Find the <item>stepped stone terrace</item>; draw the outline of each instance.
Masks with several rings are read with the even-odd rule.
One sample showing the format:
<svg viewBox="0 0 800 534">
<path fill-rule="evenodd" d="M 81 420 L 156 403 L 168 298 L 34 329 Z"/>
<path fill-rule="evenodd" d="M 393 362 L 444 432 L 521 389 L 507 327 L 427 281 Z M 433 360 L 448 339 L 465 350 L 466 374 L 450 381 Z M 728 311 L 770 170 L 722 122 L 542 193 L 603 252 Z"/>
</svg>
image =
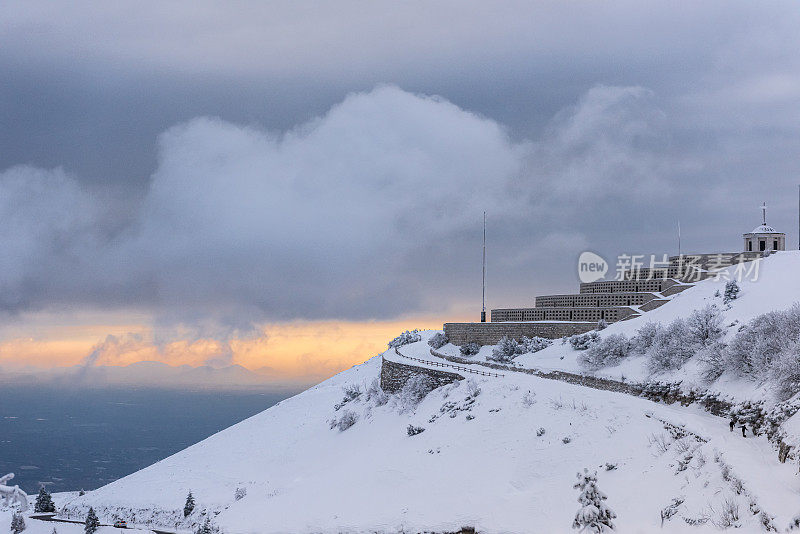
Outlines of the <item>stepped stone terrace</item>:
<svg viewBox="0 0 800 534">
<path fill-rule="evenodd" d="M 637 317 L 666 303 L 677 294 L 693 286 L 695 282 L 711 277 L 718 270 L 740 263 L 752 261 L 762 256 L 761 252 L 740 252 L 697 254 L 670 257 L 660 265 L 653 267 L 634 266 L 623 271 L 617 280 L 603 280 L 580 284 L 579 293 L 537 296 L 532 307 L 491 309 L 491 323 L 445 323 L 444 330 L 451 342 L 457 345 L 473 342 L 481 344 L 495 344 L 504 336 L 515 338 L 539 336 L 553 339 L 585 332 L 596 329 L 600 320 L 609 323 Z"/>
</svg>

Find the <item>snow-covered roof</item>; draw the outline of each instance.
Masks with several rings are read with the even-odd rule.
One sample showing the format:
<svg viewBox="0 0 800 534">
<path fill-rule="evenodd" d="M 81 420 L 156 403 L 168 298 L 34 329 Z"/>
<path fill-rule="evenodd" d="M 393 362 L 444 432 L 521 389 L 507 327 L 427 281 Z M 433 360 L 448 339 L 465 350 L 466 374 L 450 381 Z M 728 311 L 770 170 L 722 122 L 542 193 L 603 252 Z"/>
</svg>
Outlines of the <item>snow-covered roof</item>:
<svg viewBox="0 0 800 534">
<path fill-rule="evenodd" d="M 781 233 L 779 232 L 778 232 L 772 227 L 768 225 L 764 224 L 762 224 L 753 229 L 750 233 L 756 234 L 759 233 Z"/>
</svg>

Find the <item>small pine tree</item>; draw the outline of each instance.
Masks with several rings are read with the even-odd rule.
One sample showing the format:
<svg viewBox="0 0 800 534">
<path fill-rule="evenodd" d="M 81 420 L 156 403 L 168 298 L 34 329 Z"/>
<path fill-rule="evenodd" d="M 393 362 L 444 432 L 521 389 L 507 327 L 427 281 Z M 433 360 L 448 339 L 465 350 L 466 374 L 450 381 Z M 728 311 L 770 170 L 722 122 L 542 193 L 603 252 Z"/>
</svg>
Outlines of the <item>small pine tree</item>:
<svg viewBox="0 0 800 534">
<path fill-rule="evenodd" d="M 34 512 L 45 513 L 53 513 L 56 511 L 54 503 L 51 496 L 44 487 L 41 487 L 36 499 L 34 507 Z"/>
<path fill-rule="evenodd" d="M 598 534 L 615 528 L 611 520 L 617 516 L 604 502 L 608 497 L 597 488 L 597 479 L 596 472 L 591 474 L 585 468 L 583 473 L 577 473 L 578 481 L 573 487 L 581 491 L 578 500 L 581 506 L 576 515 L 573 524 L 573 528 Z"/>
<path fill-rule="evenodd" d="M 91 506 L 86 518 L 84 530 L 85 534 L 94 534 L 98 530 L 100 526 L 100 522 L 98 517 Z"/>
<path fill-rule="evenodd" d="M 735 280 L 731 280 L 726 283 L 725 288 L 723 299 L 724 303 L 727 304 L 731 301 L 737 299 L 740 291 L 740 287 Z"/>
<path fill-rule="evenodd" d="M 12 516 L 11 524 L 10 529 L 13 534 L 19 534 L 24 531 L 26 527 L 23 516 L 19 512 L 15 512 Z"/>
<path fill-rule="evenodd" d="M 185 504 L 183 511 L 184 517 L 188 517 L 191 514 L 195 507 L 195 500 L 190 490 L 187 496 Z"/>
<path fill-rule="evenodd" d="M 207 517 L 204 522 L 199 525 L 194 534 L 216 534 L 219 532 L 219 528 Z"/>
</svg>

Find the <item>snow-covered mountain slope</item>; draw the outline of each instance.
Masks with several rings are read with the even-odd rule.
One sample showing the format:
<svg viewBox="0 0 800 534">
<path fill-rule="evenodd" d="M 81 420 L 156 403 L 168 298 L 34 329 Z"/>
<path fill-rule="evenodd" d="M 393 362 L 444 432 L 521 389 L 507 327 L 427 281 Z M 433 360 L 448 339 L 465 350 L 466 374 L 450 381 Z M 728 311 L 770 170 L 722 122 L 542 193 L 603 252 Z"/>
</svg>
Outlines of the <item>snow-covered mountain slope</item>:
<svg viewBox="0 0 800 534">
<path fill-rule="evenodd" d="M 228 533 L 313 532 L 452 532 L 468 526 L 483 532 L 569 532 L 578 506 L 575 474 L 585 468 L 598 471 L 598 484 L 618 517 L 614 521 L 619 532 L 654 532 L 663 528 L 670 532 L 709 532 L 735 525 L 745 532 L 762 532 L 772 524 L 784 531 L 800 511 L 800 481 L 795 463 L 779 463 L 773 444 L 764 437 L 743 436 L 738 428 L 731 432 L 726 419 L 711 415 L 697 406 L 664 405 L 622 393 L 593 389 L 508 370 L 499 377 L 481 376 L 447 367 L 435 368 L 463 374 L 465 379 L 432 391 L 416 403 L 414 387 L 388 396 L 376 387 L 384 358 L 401 364 L 431 367 L 408 357 L 450 364 L 430 354 L 427 341 L 434 332 L 423 332 L 421 340 L 384 353 L 156 464 L 72 501 L 68 509 L 79 516 L 89 504 L 105 517 L 115 514 L 169 526 L 180 520 L 186 529 L 203 517 L 202 510 Z M 740 297 L 724 310 L 728 339 L 740 325 L 766 311 L 790 307 L 800 295 L 799 254 L 786 252 L 764 260 L 758 281 L 742 281 Z M 709 280 L 698 284 L 642 318 L 615 324 L 600 333 L 633 335 L 646 321 L 668 322 L 721 299 L 714 295 L 726 282 Z M 557 341 L 545 350 L 517 357 L 514 366 L 581 371 L 576 350 Z M 598 374 L 648 379 L 647 367 L 634 357 Z M 181 512 L 188 491 L 193 491 L 198 509 L 185 521 Z M 758 389 L 728 381 L 728 386 L 745 397 Z M 494 347 L 485 347 L 471 359 L 484 362 Z M 692 379 L 691 365 L 677 373 Z M 458 351 L 447 344 L 441 351 Z"/>
<path fill-rule="evenodd" d="M 671 532 L 713 531 L 724 522 L 727 508 L 738 508 L 738 523 L 757 532 L 762 509 L 785 525 L 797 511 L 796 501 L 799 482 L 790 466 L 779 464 L 766 440 L 746 440 L 729 432 L 726 422 L 695 409 L 658 405 L 642 399 L 510 373 L 503 377 L 471 379 L 430 392 L 414 409 L 395 395 L 383 406 L 363 395 L 337 411 L 333 406 L 342 401 L 343 387 L 357 383 L 365 390 L 380 373 L 381 357 L 377 357 L 146 469 L 87 494 L 72 505 L 90 505 L 106 514 L 115 509 L 181 510 L 188 490 L 194 493 L 199 507 L 221 512 L 214 520 L 228 532 L 353 532 L 454 531 L 472 525 L 482 532 L 568 532 L 578 506 L 574 475 L 585 467 L 599 471 L 599 487 L 606 493 L 620 532 L 651 532 L 661 525 L 661 511 L 676 499 L 683 501 L 669 522 Z M 347 410 L 357 415 L 357 423 L 342 432 L 328 423 Z M 672 436 L 662 421 L 684 426 L 702 438 Z M 425 428 L 421 434 L 408 436 L 408 424 Z M 245 488 L 246 496 L 236 501 L 236 488 Z M 692 527 L 685 520 L 706 522 Z"/>
</svg>

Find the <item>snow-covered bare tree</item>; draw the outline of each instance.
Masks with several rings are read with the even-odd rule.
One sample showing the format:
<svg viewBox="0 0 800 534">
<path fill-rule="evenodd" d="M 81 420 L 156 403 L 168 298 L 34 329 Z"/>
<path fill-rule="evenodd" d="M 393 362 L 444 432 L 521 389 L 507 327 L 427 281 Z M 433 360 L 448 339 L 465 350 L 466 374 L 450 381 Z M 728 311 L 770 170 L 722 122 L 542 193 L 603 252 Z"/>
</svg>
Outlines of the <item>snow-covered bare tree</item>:
<svg viewBox="0 0 800 534">
<path fill-rule="evenodd" d="M 624 359 L 628 357 L 631 351 L 631 342 L 624 334 L 614 334 L 605 337 L 599 342 L 591 346 L 585 351 L 580 354 L 577 359 L 580 365 L 588 370 L 597 370 L 604 367 L 617 365 Z"/>
<path fill-rule="evenodd" d="M 645 354 L 650 350 L 657 335 L 662 328 L 660 324 L 651 321 L 648 322 L 638 329 L 631 341 L 632 343 L 632 350 L 640 354 Z"/>
<path fill-rule="evenodd" d="M 719 310 L 715 305 L 711 304 L 701 309 L 695 310 L 690 314 L 687 323 L 688 329 L 693 341 L 705 346 L 709 345 L 719 340 L 724 333 L 722 322 L 723 318 Z"/>
<path fill-rule="evenodd" d="M 777 387 L 777 394 L 779 399 L 786 400 L 800 392 L 800 347 L 796 346 L 788 348 L 781 353 L 774 361 L 770 373 L 771 380 Z"/>
<path fill-rule="evenodd" d="M 729 345 L 727 352 L 727 368 L 740 376 L 758 380 L 765 379 L 774 362 L 782 353 L 795 347 L 800 337 L 800 305 L 796 304 L 787 310 L 770 312 L 757 316 L 740 329 Z"/>
<path fill-rule="evenodd" d="M 655 336 L 651 347 L 648 353 L 648 366 L 651 373 L 658 373 L 679 368 L 692 357 L 697 346 L 689 341 L 690 335 L 685 321 L 679 318 L 675 320 L 665 327 L 659 329 Z"/>
<path fill-rule="evenodd" d="M 590 474 L 587 468 L 583 472 L 577 474 L 578 481 L 573 487 L 580 491 L 578 501 L 581 505 L 573 522 L 573 528 L 594 533 L 601 533 L 616 529 L 611 520 L 617 516 L 604 502 L 608 497 L 598 489 L 596 472 Z"/>
<path fill-rule="evenodd" d="M 702 363 L 701 374 L 704 380 L 709 383 L 713 382 L 719 378 L 725 370 L 726 360 L 726 346 L 720 343 L 715 343 L 703 348 L 698 352 L 699 361 Z"/>
</svg>

